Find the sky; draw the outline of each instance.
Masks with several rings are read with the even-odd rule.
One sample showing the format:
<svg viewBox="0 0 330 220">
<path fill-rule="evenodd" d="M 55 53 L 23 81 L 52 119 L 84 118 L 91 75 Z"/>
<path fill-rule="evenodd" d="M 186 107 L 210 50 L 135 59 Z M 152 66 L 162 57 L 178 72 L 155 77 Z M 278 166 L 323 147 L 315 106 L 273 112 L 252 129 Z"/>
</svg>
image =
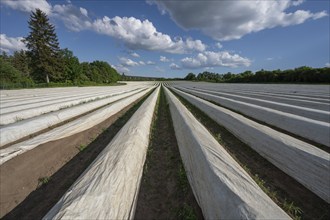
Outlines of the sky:
<svg viewBox="0 0 330 220">
<path fill-rule="evenodd" d="M 155 0 L 121 0 L 117 1 L 93 0 L 69 0 L 57 1 L 35 0 L 1 0 L 0 7 L 1 24 L 0 33 L 0 50 L 11 54 L 16 50 L 27 49 L 21 40 L 29 34 L 28 21 L 31 12 L 38 8 L 45 12 L 55 27 L 61 48 L 68 48 L 79 58 L 80 62 L 99 60 L 106 61 L 119 72 L 128 75 L 163 77 L 169 78 L 186 76 L 188 72 L 199 73 L 205 71 L 220 73 L 238 73 L 248 70 L 255 72 L 261 69 L 271 70 L 278 69 L 288 69 L 302 66 L 321 67 L 330 66 L 329 53 L 330 28 L 329 15 L 330 1 L 326 0 L 317 1 L 293 0 L 189 0 L 163 1 Z"/>
</svg>

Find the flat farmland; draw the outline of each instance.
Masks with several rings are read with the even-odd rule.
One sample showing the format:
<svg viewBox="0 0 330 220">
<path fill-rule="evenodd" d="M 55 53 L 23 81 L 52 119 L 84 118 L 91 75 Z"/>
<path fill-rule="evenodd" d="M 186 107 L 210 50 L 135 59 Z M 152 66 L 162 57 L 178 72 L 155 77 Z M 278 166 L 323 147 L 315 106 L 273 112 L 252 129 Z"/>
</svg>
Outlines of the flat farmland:
<svg viewBox="0 0 330 220">
<path fill-rule="evenodd" d="M 107 87 L 65 88 L 14 90 L 2 90 L 0 105 L 0 134 L 1 216 L 5 219 L 30 218 L 61 219 L 95 218 L 100 219 L 162 218 L 201 219 L 292 219 L 329 219 L 330 183 L 330 87 L 326 85 L 256 84 L 232 84 L 178 81 L 146 82 L 127 82 L 127 85 Z"/>
</svg>

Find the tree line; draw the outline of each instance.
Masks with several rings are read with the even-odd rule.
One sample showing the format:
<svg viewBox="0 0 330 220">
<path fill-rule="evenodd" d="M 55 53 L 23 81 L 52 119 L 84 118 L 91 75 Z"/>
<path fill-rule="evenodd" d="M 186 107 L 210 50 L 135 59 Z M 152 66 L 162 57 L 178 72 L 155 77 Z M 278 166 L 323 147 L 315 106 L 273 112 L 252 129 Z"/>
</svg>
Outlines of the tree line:
<svg viewBox="0 0 330 220">
<path fill-rule="evenodd" d="M 315 68 L 304 66 L 293 69 L 281 70 L 273 70 L 271 71 L 263 69 L 254 73 L 251 71 L 246 71 L 238 74 L 234 74 L 229 72 L 224 74 L 214 73 L 206 71 L 197 74 L 197 76 L 193 73 L 188 73 L 184 80 L 205 81 L 209 82 L 226 83 L 311 83 L 330 84 L 330 68 L 326 67 L 322 68 Z"/>
<path fill-rule="evenodd" d="M 184 80 L 181 78 L 172 78 L 156 77 L 140 76 L 125 75 L 124 72 L 121 76 L 121 80 L 126 81 L 169 81 L 180 80 Z"/>
<path fill-rule="evenodd" d="M 0 56 L 0 88 L 4 89 L 9 88 L 56 86 L 91 85 L 109 84 L 117 82 L 121 77 L 114 68 L 111 67 L 108 63 L 103 61 L 83 62 L 79 62 L 79 60 L 68 48 L 60 49 L 54 26 L 50 23 L 46 14 L 37 8 L 36 11 L 32 12 L 28 23 L 30 30 L 29 35 L 23 40 L 28 50 L 15 51 L 11 56 L 4 52 Z"/>
</svg>

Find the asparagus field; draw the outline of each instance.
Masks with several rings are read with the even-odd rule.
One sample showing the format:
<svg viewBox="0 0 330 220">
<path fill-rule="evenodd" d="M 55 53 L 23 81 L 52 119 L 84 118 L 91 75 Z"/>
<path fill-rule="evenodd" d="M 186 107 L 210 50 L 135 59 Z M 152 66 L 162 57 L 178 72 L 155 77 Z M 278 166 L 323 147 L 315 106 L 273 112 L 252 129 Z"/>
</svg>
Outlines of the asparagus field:
<svg viewBox="0 0 330 220">
<path fill-rule="evenodd" d="M 128 82 L 122 86 L 9 90 L 0 90 L 0 171 L 1 178 L 0 217 L 4 219 L 132 219 L 136 218 L 217 219 L 330 219 L 330 87 L 325 85 L 239 84 L 222 84 L 180 81 L 158 82 Z"/>
</svg>

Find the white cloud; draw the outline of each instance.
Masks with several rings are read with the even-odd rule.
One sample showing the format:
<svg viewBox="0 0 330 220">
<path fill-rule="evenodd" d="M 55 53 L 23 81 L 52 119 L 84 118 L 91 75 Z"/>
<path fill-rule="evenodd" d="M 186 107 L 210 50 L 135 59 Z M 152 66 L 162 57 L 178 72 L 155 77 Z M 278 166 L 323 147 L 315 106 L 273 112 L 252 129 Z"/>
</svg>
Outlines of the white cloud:
<svg viewBox="0 0 330 220">
<path fill-rule="evenodd" d="M 157 72 L 161 72 L 161 73 L 165 72 L 165 69 L 162 68 L 158 66 L 156 66 L 155 69 Z"/>
<path fill-rule="evenodd" d="M 97 19 L 93 21 L 92 28 L 96 32 L 110 36 L 120 40 L 130 49 L 134 50 L 139 49 L 153 51 L 160 51 L 179 54 L 188 53 L 194 51 L 204 51 L 206 47 L 200 40 L 193 40 L 189 38 L 185 40 L 180 39 L 174 40 L 168 35 L 157 31 L 157 30 L 149 20 L 144 20 L 142 21 L 133 17 L 118 17 L 110 18 L 106 16 L 101 19 Z"/>
<path fill-rule="evenodd" d="M 88 17 L 88 11 L 84 8 L 81 7 L 79 8 L 81 13 L 82 14 L 87 17 Z"/>
<path fill-rule="evenodd" d="M 274 59 L 275 58 L 268 57 L 270 58 L 266 58 L 267 61 L 270 61 Z"/>
<path fill-rule="evenodd" d="M 22 42 L 23 38 L 24 37 L 9 37 L 5 35 L 7 34 L 0 34 L 0 50 L 6 52 L 11 52 L 19 50 L 27 50 L 26 45 Z"/>
<path fill-rule="evenodd" d="M 34 10 L 38 8 L 44 12 L 48 15 L 56 18 L 63 21 L 63 22 L 67 28 L 73 31 L 79 31 L 89 29 L 91 28 L 91 23 L 89 18 L 87 9 L 81 7 L 79 8 L 71 4 L 71 1 L 66 1 L 70 4 L 65 4 L 61 5 L 57 4 L 53 6 L 45 0 L 7 0 L 0 2 L 13 9 L 29 13 Z"/>
<path fill-rule="evenodd" d="M 7 5 L 9 7 L 15 10 L 17 10 L 30 13 L 32 11 L 34 11 L 38 8 L 47 14 L 50 14 L 52 9 L 52 6 L 45 0 L 3 0 L 5 1 L 1 1 L 1 4 Z"/>
<path fill-rule="evenodd" d="M 303 0 L 294 0 L 296 1 L 292 1 L 292 5 L 295 6 L 297 6 L 303 3 L 305 1 Z"/>
<path fill-rule="evenodd" d="M 78 32 L 78 31 L 87 30 L 93 27 L 90 19 L 88 16 L 88 12 L 86 9 L 82 8 L 78 8 L 75 6 L 71 4 L 67 4 L 65 5 L 56 5 L 53 7 L 53 11 L 52 16 L 58 19 L 63 21 L 64 25 L 70 30 Z"/>
<path fill-rule="evenodd" d="M 130 69 L 120 64 L 118 65 L 112 65 L 113 68 L 116 69 L 118 73 L 129 73 L 130 71 Z"/>
<path fill-rule="evenodd" d="M 247 58 L 242 57 L 237 54 L 231 54 L 227 51 L 216 52 L 210 51 L 204 51 L 206 52 L 200 53 L 194 57 L 188 57 L 181 59 L 181 66 L 185 68 L 192 69 L 204 67 L 215 67 L 219 66 L 228 67 L 236 67 L 243 66 L 247 67 L 251 65 L 251 61 Z"/>
<path fill-rule="evenodd" d="M 71 30 L 76 32 L 85 30 L 89 30 L 101 34 L 107 35 L 123 42 L 126 47 L 133 50 L 140 49 L 150 51 L 158 51 L 179 54 L 191 53 L 196 51 L 201 52 L 205 50 L 207 46 L 199 40 L 194 40 L 190 38 L 185 39 L 179 38 L 172 39 L 169 35 L 159 32 L 149 20 L 142 20 L 132 17 L 118 17 L 110 18 L 105 16 L 101 19 L 97 19 L 93 20 L 88 16 L 88 12 L 85 8 L 77 7 L 70 3 L 61 5 L 57 4 L 53 6 L 45 0 L 14 0 L 10 1 L 6 0 L 0 2 L 16 10 L 27 12 L 39 8 L 51 16 L 63 21 L 66 27 Z"/>
<path fill-rule="evenodd" d="M 224 46 L 219 42 L 214 45 L 219 49 L 220 49 Z"/>
<path fill-rule="evenodd" d="M 119 59 L 120 63 L 121 64 L 117 66 L 128 67 L 130 67 L 143 66 L 147 64 L 148 65 L 150 65 L 155 64 L 153 62 L 149 61 L 147 63 L 143 61 L 142 60 L 138 61 L 137 62 L 125 57 L 120 57 Z"/>
<path fill-rule="evenodd" d="M 172 63 L 168 66 L 173 70 L 179 70 L 182 68 L 180 66 L 174 63 Z"/>
<path fill-rule="evenodd" d="M 139 63 L 136 62 L 130 59 L 123 57 L 119 58 L 120 61 L 122 66 L 126 67 L 130 67 L 139 66 Z"/>
<path fill-rule="evenodd" d="M 146 64 L 149 65 L 155 65 L 155 62 L 151 61 L 147 61 Z"/>
<path fill-rule="evenodd" d="M 140 55 L 134 52 L 130 54 L 132 56 L 137 58 L 141 56 Z"/>
<path fill-rule="evenodd" d="M 167 57 L 163 56 L 160 56 L 160 61 L 163 62 L 169 62 L 170 61 Z"/>
<path fill-rule="evenodd" d="M 195 29 L 200 30 L 205 34 L 216 40 L 227 40 L 238 39 L 247 34 L 260 31 L 266 29 L 280 26 L 284 27 L 287 26 L 300 24 L 309 19 L 318 19 L 328 15 L 325 11 L 313 13 L 309 11 L 299 10 L 291 12 L 286 12 L 289 8 L 300 5 L 303 1 L 300 0 L 296 1 L 287 0 L 279 1 L 173 1 L 151 0 L 149 2 L 156 4 L 161 11 L 166 11 L 177 24 L 185 29 Z"/>
<path fill-rule="evenodd" d="M 330 67 L 330 63 L 328 61 L 325 65 L 325 67 Z"/>
</svg>

